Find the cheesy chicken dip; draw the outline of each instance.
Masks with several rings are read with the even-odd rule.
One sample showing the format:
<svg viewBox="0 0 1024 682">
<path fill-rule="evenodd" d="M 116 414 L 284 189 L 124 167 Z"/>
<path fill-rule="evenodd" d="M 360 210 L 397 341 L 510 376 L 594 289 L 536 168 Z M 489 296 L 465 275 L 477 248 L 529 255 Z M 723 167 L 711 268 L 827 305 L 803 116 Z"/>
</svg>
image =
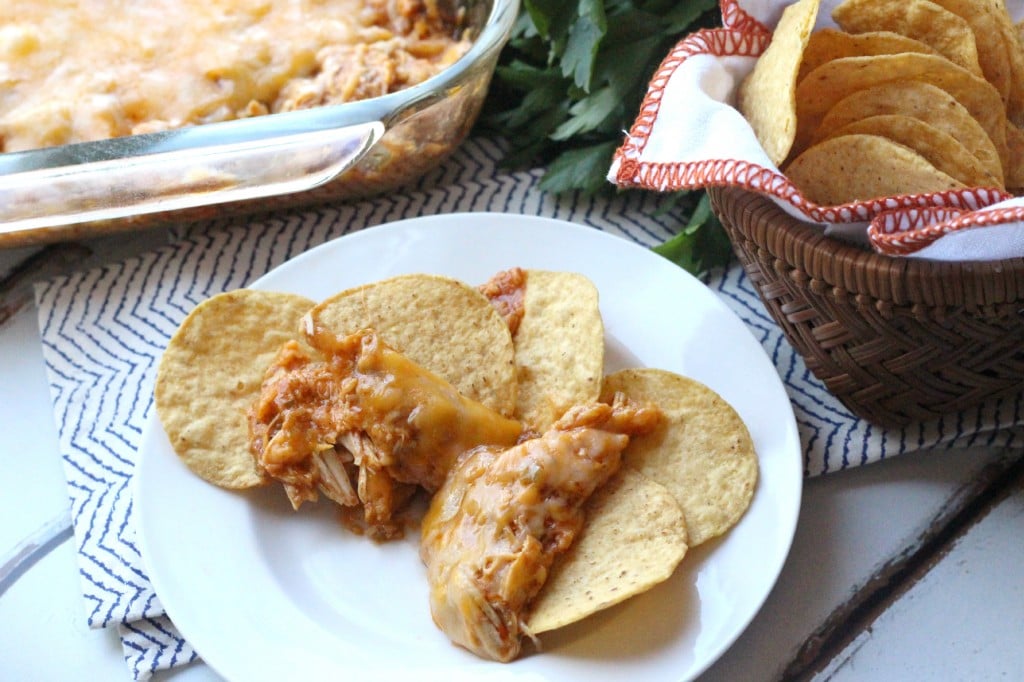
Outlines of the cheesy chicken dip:
<svg viewBox="0 0 1024 682">
<path fill-rule="evenodd" d="M 96 140 L 338 103 L 378 96 L 419 83 L 456 61 L 469 48 L 469 41 L 459 36 L 453 18 L 441 11 L 435 0 L 4 0 L 0 5 L 0 153 Z"/>
</svg>

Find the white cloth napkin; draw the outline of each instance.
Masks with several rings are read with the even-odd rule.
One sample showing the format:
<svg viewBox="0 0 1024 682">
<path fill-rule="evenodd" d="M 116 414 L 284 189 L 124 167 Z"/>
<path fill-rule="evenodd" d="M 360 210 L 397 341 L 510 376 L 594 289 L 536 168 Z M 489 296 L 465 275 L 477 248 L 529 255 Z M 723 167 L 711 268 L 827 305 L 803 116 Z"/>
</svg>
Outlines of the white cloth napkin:
<svg viewBox="0 0 1024 682">
<path fill-rule="evenodd" d="M 679 225 L 681 215 L 657 212 L 653 193 L 624 193 L 614 199 L 543 195 L 537 188 L 541 172 L 502 173 L 495 167 L 501 151 L 486 141 L 471 141 L 414 192 L 348 205 L 282 213 L 255 223 L 242 220 L 199 224 L 183 230 L 169 245 L 122 262 L 40 283 L 34 292 L 71 504 L 86 616 L 91 628 L 118 627 L 127 663 L 135 679 L 146 680 L 153 672 L 194 661 L 198 655 L 169 621 L 142 567 L 132 525 L 131 480 L 143 426 L 152 414 L 152 381 L 156 362 L 169 337 L 194 304 L 217 292 L 244 286 L 272 268 L 318 244 L 350 232 L 399 219 L 438 213 L 493 211 L 553 217 L 592 226 L 647 246 L 663 242 Z M 922 448 L 951 448 L 981 444 L 1014 444 L 1024 440 L 1024 396 L 1000 400 L 936 422 L 899 429 L 880 429 L 855 418 L 816 380 L 770 318 L 738 265 L 708 278 L 707 283 L 748 326 L 778 368 L 798 417 L 807 476 L 842 470 Z"/>
<path fill-rule="evenodd" d="M 944 260 L 988 260 L 1024 257 L 1024 202 L 993 190 L 971 189 L 820 207 L 804 197 L 771 162 L 744 118 L 734 107 L 735 92 L 771 39 L 771 33 L 789 0 L 720 0 L 723 28 L 696 32 L 683 38 L 664 59 L 651 80 L 639 112 L 609 171 L 609 180 L 623 187 L 640 187 L 662 191 L 725 185 L 742 187 L 769 196 L 791 215 L 809 223 L 816 223 L 835 235 L 867 243 L 884 254 Z M 822 0 L 816 27 L 835 27 L 830 12 L 841 0 Z M 1024 0 L 1006 0 L 1011 18 L 1024 19 Z"/>
</svg>

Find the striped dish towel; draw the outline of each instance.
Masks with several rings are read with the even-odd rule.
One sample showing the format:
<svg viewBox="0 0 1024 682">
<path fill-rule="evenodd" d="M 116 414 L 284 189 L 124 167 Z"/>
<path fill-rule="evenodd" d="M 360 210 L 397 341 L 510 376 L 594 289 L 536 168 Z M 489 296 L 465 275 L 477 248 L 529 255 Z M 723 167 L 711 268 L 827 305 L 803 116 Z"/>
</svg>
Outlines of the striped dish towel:
<svg viewBox="0 0 1024 682">
<path fill-rule="evenodd" d="M 505 173 L 496 168 L 501 150 L 486 141 L 473 140 L 411 192 L 358 203 L 281 214 L 255 221 L 218 221 L 180 230 L 168 245 L 124 261 L 40 283 L 34 292 L 71 504 L 87 622 L 92 628 L 118 627 L 126 660 L 134 679 L 145 680 L 155 671 L 193 662 L 198 656 L 166 617 L 142 567 L 132 525 L 131 478 L 143 427 L 152 414 L 152 384 L 155 364 L 169 337 L 194 304 L 218 292 L 243 286 L 283 262 L 323 242 L 357 230 L 404 218 L 451 212 L 490 211 L 550 217 L 585 224 L 647 246 L 665 241 L 680 224 L 681 215 L 656 211 L 655 195 L 628 192 L 611 199 L 579 196 L 552 197 L 538 191 L 540 172 Z M 805 475 L 812 476 L 853 467 L 922 448 L 953 448 L 980 444 L 1005 445 L 1024 441 L 1024 396 L 994 402 L 962 415 L 902 429 L 880 429 L 855 418 L 812 376 L 765 311 L 741 269 L 737 266 L 709 277 L 706 282 L 748 326 L 774 362 L 793 402 L 803 444 Z"/>
</svg>

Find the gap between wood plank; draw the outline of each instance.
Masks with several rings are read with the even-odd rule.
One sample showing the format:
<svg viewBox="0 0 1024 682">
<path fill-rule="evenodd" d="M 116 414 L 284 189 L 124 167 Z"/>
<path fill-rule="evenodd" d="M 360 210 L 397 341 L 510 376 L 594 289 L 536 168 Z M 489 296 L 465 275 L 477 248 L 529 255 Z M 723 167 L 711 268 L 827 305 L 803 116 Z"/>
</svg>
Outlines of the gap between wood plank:
<svg viewBox="0 0 1024 682">
<path fill-rule="evenodd" d="M 820 672 L 860 634 L 867 629 L 886 608 L 930 571 L 949 551 L 953 544 L 1024 481 L 1024 452 L 1014 448 L 1006 450 L 1007 456 L 984 467 L 972 483 L 960 489 L 907 551 L 884 565 L 844 604 L 836 609 L 808 638 L 782 672 L 780 679 L 789 682 L 804 682 Z"/>
</svg>

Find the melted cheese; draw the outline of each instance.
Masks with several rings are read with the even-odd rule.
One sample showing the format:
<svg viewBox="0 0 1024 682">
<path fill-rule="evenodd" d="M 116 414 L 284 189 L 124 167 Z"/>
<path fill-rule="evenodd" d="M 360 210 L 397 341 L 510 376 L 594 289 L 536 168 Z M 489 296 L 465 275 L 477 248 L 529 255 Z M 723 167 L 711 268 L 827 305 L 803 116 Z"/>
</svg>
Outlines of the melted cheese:
<svg viewBox="0 0 1024 682">
<path fill-rule="evenodd" d="M 380 452 L 387 454 L 379 464 L 387 466 L 395 480 L 417 484 L 432 492 L 437 490 L 460 455 L 481 444 L 511 446 L 520 438 L 522 425 L 460 394 L 451 384 L 385 345 L 375 334 L 366 334 L 356 367 L 358 404 L 364 424 L 363 428 Z"/>
<path fill-rule="evenodd" d="M 520 651 L 522 637 L 529 634 L 524 620 L 531 602 L 543 586 L 555 557 L 568 549 L 585 521 L 584 503 L 620 466 L 622 453 L 632 435 L 651 432 L 661 417 L 658 410 L 617 401 L 614 406 L 596 404 L 575 406 L 546 433 L 504 450 L 492 447 L 475 448 L 458 461 L 433 499 L 422 523 L 420 553 L 427 570 L 432 618 L 452 641 L 487 659 L 512 661 Z"/>
<path fill-rule="evenodd" d="M 313 340 L 324 358 L 315 360 L 293 340 L 285 344 L 267 370 L 259 396 L 248 413 L 251 449 L 262 472 L 284 483 L 294 507 L 317 499 L 318 488 L 341 505 L 356 504 L 349 491 L 356 487 L 358 500 L 363 504 L 368 531 L 376 537 L 393 537 L 399 529 L 393 524 L 394 512 L 407 500 L 412 485 L 433 492 L 440 487 L 457 459 L 465 452 L 480 445 L 511 446 L 521 436 L 521 424 L 461 395 L 451 384 L 387 346 L 373 331 L 366 330 L 342 338 L 321 332 Z M 345 480 L 353 472 L 357 480 Z"/>
<path fill-rule="evenodd" d="M 465 42 L 452 39 L 429 3 L 370 0 L 4 0 L 0 5 L 0 151 L 15 151 L 154 131 L 374 96 L 418 82 L 443 69 L 466 51 Z"/>
</svg>

